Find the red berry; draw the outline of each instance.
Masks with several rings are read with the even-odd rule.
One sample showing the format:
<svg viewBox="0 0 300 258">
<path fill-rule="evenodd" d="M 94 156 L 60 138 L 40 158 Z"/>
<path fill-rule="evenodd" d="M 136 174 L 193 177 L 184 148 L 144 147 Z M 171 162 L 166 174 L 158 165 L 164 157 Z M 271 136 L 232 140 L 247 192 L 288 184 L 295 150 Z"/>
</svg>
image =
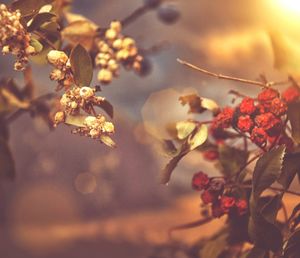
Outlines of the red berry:
<svg viewBox="0 0 300 258">
<path fill-rule="evenodd" d="M 250 115 L 254 113 L 256 111 L 255 102 L 254 104 L 254 99 L 247 97 L 243 99 L 239 107 L 241 113 Z"/>
<path fill-rule="evenodd" d="M 287 106 L 285 102 L 283 102 L 280 98 L 276 98 L 272 100 L 270 107 L 270 113 L 271 111 L 274 115 L 279 116 L 281 116 L 285 114 L 286 114 L 287 110 Z"/>
<path fill-rule="evenodd" d="M 282 96 L 283 100 L 287 102 L 287 103 L 291 103 L 297 101 L 299 99 L 300 95 L 300 90 L 296 87 L 292 86 L 288 88 L 282 93 Z"/>
<path fill-rule="evenodd" d="M 282 124 L 281 120 L 274 116 L 272 113 L 268 112 L 269 113 L 262 114 L 255 117 L 255 122 L 257 126 L 262 128 L 271 136 L 273 136 L 279 133 L 281 129 L 282 125 Z"/>
<path fill-rule="evenodd" d="M 207 204 L 212 203 L 216 201 L 218 196 L 214 193 L 209 190 L 205 190 L 201 195 L 201 198 L 204 204 Z"/>
<path fill-rule="evenodd" d="M 238 200 L 236 202 L 237 211 L 240 216 L 241 216 L 247 213 L 248 208 L 248 204 L 246 200 L 242 199 Z"/>
<path fill-rule="evenodd" d="M 217 115 L 213 122 L 216 127 L 221 128 L 227 128 L 231 125 L 234 113 L 234 109 L 230 108 L 231 107 L 226 107 Z"/>
<path fill-rule="evenodd" d="M 214 150 L 209 150 L 204 152 L 203 151 L 203 156 L 206 160 L 213 161 L 219 158 L 219 154 L 218 151 Z"/>
<path fill-rule="evenodd" d="M 275 98 L 279 97 L 279 92 L 276 90 L 269 88 L 264 90 L 258 95 L 258 100 L 263 103 L 264 102 L 269 102 L 273 100 Z"/>
<path fill-rule="evenodd" d="M 207 188 L 209 184 L 210 180 L 207 174 L 204 173 L 200 171 L 201 172 L 195 173 L 192 179 L 192 185 L 193 189 L 200 191 Z"/>
<path fill-rule="evenodd" d="M 267 134 L 263 128 L 256 127 L 252 130 L 251 135 L 251 141 L 260 146 L 264 146 L 266 144 L 268 135 Z"/>
<path fill-rule="evenodd" d="M 222 196 L 220 200 L 221 204 L 221 207 L 224 212 L 227 213 L 231 210 L 230 209 L 234 207 L 236 202 L 235 199 L 235 198 L 228 196 L 224 196 L 226 195 Z"/>
<path fill-rule="evenodd" d="M 246 116 L 240 116 L 238 120 L 237 127 L 243 132 L 250 132 L 254 125 L 254 123 L 249 115 L 244 115 Z"/>
<path fill-rule="evenodd" d="M 218 202 L 213 203 L 212 208 L 212 216 L 216 218 L 218 218 L 225 214 L 222 208 L 221 209 L 220 201 L 216 201 Z"/>
</svg>

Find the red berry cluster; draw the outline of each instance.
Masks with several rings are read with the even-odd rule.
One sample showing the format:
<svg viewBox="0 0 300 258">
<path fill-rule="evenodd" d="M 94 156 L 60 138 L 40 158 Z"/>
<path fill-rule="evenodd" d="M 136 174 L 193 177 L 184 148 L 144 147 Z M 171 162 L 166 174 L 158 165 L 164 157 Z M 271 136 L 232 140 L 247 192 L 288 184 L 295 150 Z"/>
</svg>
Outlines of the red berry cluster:
<svg viewBox="0 0 300 258">
<path fill-rule="evenodd" d="M 226 139 L 227 135 L 225 129 L 232 128 L 239 132 L 249 136 L 252 142 L 261 147 L 265 147 L 269 142 L 271 145 L 276 143 L 286 144 L 291 148 L 292 140 L 284 133 L 285 119 L 287 112 L 288 104 L 299 100 L 300 95 L 300 91 L 297 87 L 291 86 L 280 95 L 279 91 L 269 88 L 262 90 L 258 95 L 256 99 L 248 97 L 245 97 L 237 107 L 233 108 L 227 107 L 222 110 L 214 119 L 211 126 L 211 135 L 218 141 Z"/>
<path fill-rule="evenodd" d="M 198 191 L 202 191 L 201 196 L 202 202 L 207 205 L 207 204 L 211 204 L 212 212 L 213 217 L 220 217 L 225 214 L 233 212 L 237 213 L 239 215 L 243 215 L 247 213 L 248 209 L 248 205 L 247 201 L 243 199 L 239 199 L 224 193 L 225 183 L 224 178 L 217 178 L 215 177 L 209 178 L 208 175 L 201 171 L 193 175 L 192 182 L 192 186 L 194 190 Z"/>
</svg>

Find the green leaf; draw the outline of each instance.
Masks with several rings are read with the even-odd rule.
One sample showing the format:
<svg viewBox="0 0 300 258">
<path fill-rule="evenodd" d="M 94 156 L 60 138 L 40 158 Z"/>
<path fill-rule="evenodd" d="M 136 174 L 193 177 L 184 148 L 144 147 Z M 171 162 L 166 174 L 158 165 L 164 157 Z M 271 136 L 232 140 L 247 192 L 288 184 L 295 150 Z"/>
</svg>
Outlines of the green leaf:
<svg viewBox="0 0 300 258">
<path fill-rule="evenodd" d="M 222 173 L 227 177 L 229 177 L 237 173 L 246 163 L 248 159 L 249 155 L 249 153 L 243 150 L 238 149 L 233 147 L 230 147 L 226 145 L 219 145 L 218 151 L 219 153 L 219 159 L 222 169 Z"/>
<path fill-rule="evenodd" d="M 203 124 L 195 130 L 194 131 L 188 138 L 188 142 L 190 151 L 194 150 L 195 149 L 201 145 L 207 140 L 208 136 L 208 129 L 207 125 Z"/>
<path fill-rule="evenodd" d="M 23 17 L 24 16 L 32 15 L 38 12 L 42 6 L 52 3 L 55 0 L 16 0 L 18 1 L 14 1 L 11 6 L 13 10 L 20 10 Z"/>
<path fill-rule="evenodd" d="M 31 38 L 30 43 L 31 46 L 34 47 L 34 48 L 37 53 L 39 53 L 43 50 L 43 46 L 37 39 L 33 38 Z"/>
<path fill-rule="evenodd" d="M 290 236 L 284 249 L 284 258 L 299 258 L 300 248 L 300 229 L 298 229 Z"/>
<path fill-rule="evenodd" d="M 245 258 L 265 258 L 266 252 L 266 251 L 262 249 L 255 246 L 246 254 L 248 255 L 245 255 Z M 240 258 L 242 258 L 241 256 Z"/>
<path fill-rule="evenodd" d="M 270 200 L 263 206 L 260 212 L 262 215 L 268 222 L 273 223 L 275 222 L 277 215 L 278 212 L 281 206 L 281 202 L 282 200 L 283 194 L 277 194 L 279 195 L 272 196 Z"/>
<path fill-rule="evenodd" d="M 85 127 L 84 123 L 86 118 L 89 116 L 79 115 L 75 115 L 77 116 L 71 115 L 67 115 L 65 121 L 65 123 L 71 125 L 79 127 Z"/>
<path fill-rule="evenodd" d="M 101 135 L 100 137 L 100 141 L 106 145 L 110 147 L 114 148 L 116 147 L 116 143 L 111 139 L 112 138 L 106 135 Z"/>
<path fill-rule="evenodd" d="M 203 247 L 200 251 L 200 257 L 207 258 L 218 258 L 225 250 L 228 245 L 228 233 L 224 233 L 213 239 L 206 242 L 205 243 Z"/>
<path fill-rule="evenodd" d="M 263 191 L 273 184 L 280 175 L 282 167 L 284 155 L 285 155 L 285 146 L 280 146 L 264 154 L 257 162 L 254 170 L 252 184 L 252 195 L 254 200 L 260 196 Z"/>
<path fill-rule="evenodd" d="M 194 130 L 196 128 L 196 124 L 194 122 L 188 121 L 179 121 L 181 122 L 177 122 L 176 125 L 177 135 L 178 139 L 182 140 L 189 136 Z"/>
<path fill-rule="evenodd" d="M 250 238 L 252 239 L 255 245 L 256 246 L 267 251 L 271 249 L 274 253 L 275 252 L 279 251 L 282 247 L 283 238 L 281 234 L 281 231 L 273 224 L 267 221 L 262 215 L 257 213 L 253 216 L 250 217 L 249 221 L 248 230 Z"/>
<path fill-rule="evenodd" d="M 91 58 L 89 54 L 84 47 L 79 44 L 72 50 L 70 57 L 71 67 L 74 77 L 75 81 L 78 86 L 89 86 L 92 80 L 93 74 L 93 66 Z"/>
<path fill-rule="evenodd" d="M 99 104 L 96 105 L 101 108 L 112 118 L 113 118 L 114 113 L 114 109 L 111 103 L 105 99 Z"/>
<path fill-rule="evenodd" d="M 295 152 L 297 153 L 287 153 L 284 158 L 282 170 L 282 172 L 278 180 L 278 182 L 282 185 L 284 189 L 288 189 L 293 180 L 297 173 L 298 172 L 300 172 L 300 152 Z"/>
<path fill-rule="evenodd" d="M 7 143 L 5 140 L 1 139 L 0 142 L 0 177 L 3 178 L 14 179 L 15 177 L 15 169 L 14 160 Z"/>
<path fill-rule="evenodd" d="M 56 15 L 52 13 L 48 12 L 43 12 L 45 13 L 40 13 L 36 14 L 30 22 L 29 21 L 30 25 L 28 27 L 28 31 L 31 32 L 32 32 L 38 29 L 44 24 L 51 21 L 52 19 L 56 17 Z"/>
<path fill-rule="evenodd" d="M 296 102 L 288 105 L 288 118 L 291 124 L 292 130 L 292 136 L 295 141 L 299 144 L 300 142 L 300 111 L 299 113 L 300 107 L 300 102 Z"/>
</svg>

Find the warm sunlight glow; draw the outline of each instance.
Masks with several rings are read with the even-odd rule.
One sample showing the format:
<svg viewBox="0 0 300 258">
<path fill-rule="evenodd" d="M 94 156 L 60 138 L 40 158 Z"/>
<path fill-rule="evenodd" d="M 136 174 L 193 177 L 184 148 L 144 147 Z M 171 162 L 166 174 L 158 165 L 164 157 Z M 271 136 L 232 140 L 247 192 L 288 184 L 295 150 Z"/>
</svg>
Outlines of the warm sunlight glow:
<svg viewBox="0 0 300 258">
<path fill-rule="evenodd" d="M 288 10 L 295 12 L 300 13 L 300 1 L 298 0 L 279 0 L 281 6 L 287 9 Z"/>
</svg>

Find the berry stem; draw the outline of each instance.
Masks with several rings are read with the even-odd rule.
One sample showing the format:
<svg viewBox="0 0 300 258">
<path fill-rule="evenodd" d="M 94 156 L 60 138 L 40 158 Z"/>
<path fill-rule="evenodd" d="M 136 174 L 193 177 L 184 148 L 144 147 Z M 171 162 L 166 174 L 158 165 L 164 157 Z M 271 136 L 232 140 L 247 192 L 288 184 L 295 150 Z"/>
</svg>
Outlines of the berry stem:
<svg viewBox="0 0 300 258">
<path fill-rule="evenodd" d="M 258 81 L 251 80 L 240 78 L 229 76 L 221 74 L 214 73 L 196 66 L 190 63 L 185 61 L 178 58 L 177 60 L 179 63 L 184 65 L 195 70 L 207 75 L 218 78 L 219 79 L 230 80 L 248 84 L 257 86 L 262 87 L 269 87 L 274 84 L 270 82 L 269 83 L 265 83 Z"/>
</svg>

